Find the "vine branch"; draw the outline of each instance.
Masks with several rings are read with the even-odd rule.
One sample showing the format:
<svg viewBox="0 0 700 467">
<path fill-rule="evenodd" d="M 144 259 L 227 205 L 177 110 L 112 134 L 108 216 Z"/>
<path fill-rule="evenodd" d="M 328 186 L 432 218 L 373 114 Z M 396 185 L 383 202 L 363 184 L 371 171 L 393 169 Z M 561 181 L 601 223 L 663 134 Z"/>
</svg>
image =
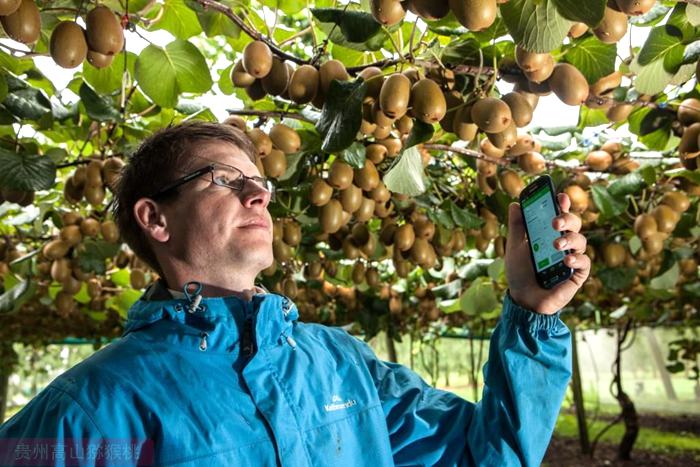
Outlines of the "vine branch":
<svg viewBox="0 0 700 467">
<path fill-rule="evenodd" d="M 227 111 L 230 115 L 253 116 L 263 117 L 267 118 L 271 117 L 282 118 L 289 118 L 303 121 L 311 123 L 315 123 L 314 121 L 305 116 L 295 112 L 279 111 L 249 110 L 251 109 L 227 109 Z"/>
</svg>

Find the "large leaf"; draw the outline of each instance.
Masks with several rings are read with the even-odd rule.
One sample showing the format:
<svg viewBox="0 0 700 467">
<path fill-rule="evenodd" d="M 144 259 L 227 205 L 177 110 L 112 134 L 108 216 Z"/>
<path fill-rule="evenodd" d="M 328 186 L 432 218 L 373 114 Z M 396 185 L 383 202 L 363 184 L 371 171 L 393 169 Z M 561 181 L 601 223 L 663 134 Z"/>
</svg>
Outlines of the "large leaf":
<svg viewBox="0 0 700 467">
<path fill-rule="evenodd" d="M 548 52 L 560 47 L 570 28 L 572 23 L 560 14 L 552 0 L 511 0 L 508 2 L 500 5 L 500 11 L 508 29 L 514 39 L 529 51 L 541 53 Z"/>
<path fill-rule="evenodd" d="M 591 191 L 592 197 L 595 204 L 598 209 L 603 216 L 609 218 L 620 215 L 625 210 L 627 205 L 626 202 L 622 201 L 610 194 L 606 187 L 599 185 L 591 185 Z"/>
<path fill-rule="evenodd" d="M 82 270 L 88 272 L 94 272 L 97 274 L 104 274 L 106 271 L 105 260 L 114 256 L 119 251 L 120 245 L 100 240 L 87 240 L 83 242 L 84 249 L 79 253 L 78 262 Z"/>
<path fill-rule="evenodd" d="M 114 104 L 111 98 L 99 95 L 86 83 L 82 83 L 79 94 L 82 102 L 85 107 L 88 116 L 92 119 L 98 121 L 117 121 L 121 119 L 121 115 L 118 109 L 114 107 Z"/>
<path fill-rule="evenodd" d="M 587 81 L 591 84 L 595 82 L 602 77 L 610 74 L 615 71 L 615 62 L 617 55 L 617 49 L 615 44 L 605 44 L 592 34 L 574 42 L 571 47 L 564 56 L 565 61 L 573 65 L 586 77 Z"/>
<path fill-rule="evenodd" d="M 480 229 L 484 222 L 480 217 L 473 213 L 468 209 L 462 209 L 449 199 L 449 210 L 454 221 L 459 227 L 470 229 Z"/>
<path fill-rule="evenodd" d="M 629 194 L 635 194 L 641 190 L 645 185 L 645 181 L 642 175 L 641 171 L 635 171 L 621 177 L 608 186 L 608 191 L 613 198 L 619 199 Z"/>
<path fill-rule="evenodd" d="M 418 119 L 414 119 L 414 124 L 409 135 L 404 144 L 403 148 L 408 148 L 427 141 L 431 139 L 434 133 L 434 129 L 433 125 L 424 122 Z"/>
<path fill-rule="evenodd" d="M 605 12 L 606 0 L 552 0 L 561 16 L 571 21 L 582 22 L 591 27 L 597 26 L 603 18 Z"/>
<path fill-rule="evenodd" d="M 225 36 L 231 38 L 238 38 L 241 31 L 237 24 L 235 23 L 221 12 L 213 10 L 206 10 L 204 11 L 197 11 L 197 16 L 202 29 L 208 37 Z"/>
<path fill-rule="evenodd" d="M 642 94 L 654 95 L 663 91 L 673 78 L 673 74 L 669 73 L 665 68 L 663 58 L 652 62 L 647 65 L 642 66 L 635 60 L 630 67 L 637 75 L 634 81 L 634 86 L 637 91 Z"/>
<path fill-rule="evenodd" d="M 202 93 L 208 91 L 212 85 L 212 81 L 207 63 L 199 50 L 192 44 L 183 40 L 175 40 L 163 48 L 154 45 L 150 45 L 143 49 L 136 62 L 135 75 L 143 92 L 157 104 L 163 107 L 174 108 L 177 104 L 179 94 L 183 92 L 195 92 Z"/>
<path fill-rule="evenodd" d="M 16 190 L 27 191 L 45 190 L 51 188 L 54 184 L 56 172 L 56 167 L 53 161 L 48 157 L 36 155 L 23 155 L 8 151 L 0 147 L 0 187 L 5 187 Z"/>
<path fill-rule="evenodd" d="M 673 288 L 676 284 L 679 278 L 680 272 L 679 266 L 678 262 L 674 262 L 672 266 L 664 272 L 659 275 L 655 277 L 650 281 L 649 286 L 654 289 L 658 289 L 665 290 Z"/>
<path fill-rule="evenodd" d="M 11 288 L 0 295 L 0 314 L 12 312 L 17 310 L 21 304 L 31 297 L 36 292 L 36 285 L 28 277 L 27 279 L 20 281 Z"/>
<path fill-rule="evenodd" d="M 495 293 L 493 285 L 490 279 L 485 277 L 479 277 L 472 283 L 468 289 L 464 292 L 460 298 L 460 305 L 463 312 L 472 316 L 477 316 L 491 312 L 498 307 L 499 303 Z"/>
<path fill-rule="evenodd" d="M 688 4 L 686 7 L 686 15 L 689 22 L 694 26 L 700 26 L 700 6 Z"/>
<path fill-rule="evenodd" d="M 366 84 L 363 80 L 349 81 L 332 80 L 318 123 L 316 126 L 322 138 L 322 151 L 333 152 L 343 150 L 353 143 L 362 121 L 362 104 L 367 88 Z"/>
<path fill-rule="evenodd" d="M 115 56 L 110 66 L 103 68 L 97 68 L 89 64 L 87 60 L 83 62 L 83 78 L 97 93 L 108 94 L 120 90 L 122 86 L 123 76 L 125 69 L 125 60 L 127 64 L 126 70 L 133 74 L 134 70 L 134 65 L 137 57 L 134 53 L 128 52 L 122 52 Z"/>
<path fill-rule="evenodd" d="M 415 146 L 403 151 L 395 165 L 384 175 L 383 181 L 387 188 L 392 192 L 412 196 L 416 196 L 426 191 L 426 181 L 421 154 Z"/>
<path fill-rule="evenodd" d="M 366 155 L 366 149 L 365 145 L 359 142 L 355 142 L 340 153 L 340 157 L 347 163 L 353 167 L 359 169 L 363 168 L 365 163 Z"/>
<path fill-rule="evenodd" d="M 629 268 L 623 267 L 611 268 L 603 267 L 597 271 L 596 275 L 602 282 L 605 287 L 611 290 L 616 291 L 625 289 L 629 287 L 635 279 L 637 271 L 636 268 Z"/>
<path fill-rule="evenodd" d="M 33 120 L 38 120 L 51 111 L 51 102 L 43 90 L 32 87 L 24 81 L 7 74 L 6 79 L 8 87 L 8 93 L 3 102 L 6 108 L 14 115 L 22 119 Z"/>
<path fill-rule="evenodd" d="M 311 14 L 320 22 L 319 26 L 326 34 L 330 34 L 330 40 L 334 43 L 353 49 L 361 51 L 381 49 L 386 37 L 381 24 L 375 20 L 372 14 L 362 11 L 355 11 L 343 8 L 311 8 Z"/>
<path fill-rule="evenodd" d="M 676 27 L 668 24 L 653 28 L 638 55 L 637 60 L 640 65 L 647 65 L 656 60 L 663 58 L 666 70 L 670 72 L 675 72 L 680 65 L 683 57 L 684 46 L 682 42 L 682 32 Z"/>
<path fill-rule="evenodd" d="M 172 33 L 177 39 L 185 39 L 200 34 L 202 31 L 197 15 L 192 9 L 187 6 L 183 0 L 166 0 L 162 6 L 163 10 L 160 19 L 150 28 L 155 30 L 162 29 Z"/>
</svg>

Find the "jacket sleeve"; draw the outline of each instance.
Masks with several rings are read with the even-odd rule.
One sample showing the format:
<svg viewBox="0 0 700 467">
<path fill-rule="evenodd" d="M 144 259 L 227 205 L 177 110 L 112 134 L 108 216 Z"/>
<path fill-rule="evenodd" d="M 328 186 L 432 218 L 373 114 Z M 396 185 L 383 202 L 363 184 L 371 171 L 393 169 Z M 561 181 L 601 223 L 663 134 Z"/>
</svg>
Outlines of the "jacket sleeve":
<svg viewBox="0 0 700 467">
<path fill-rule="evenodd" d="M 50 385 L 29 402 L 22 410 L 0 426 L 0 466 L 91 466 L 136 465 L 140 456 L 144 456 L 143 446 L 133 440 L 105 435 L 82 405 L 68 393 L 57 387 Z"/>
<path fill-rule="evenodd" d="M 477 404 L 470 403 L 451 393 L 430 387 L 414 372 L 400 365 L 379 361 L 368 346 L 363 346 L 362 353 L 376 385 L 385 414 L 395 465 L 418 465 L 539 466 L 552 434 L 571 373 L 571 334 L 557 314 L 549 316 L 538 314 L 520 307 L 506 293 L 501 319 L 491 338 L 488 361 L 484 367 L 485 385 L 482 398 Z"/>
</svg>

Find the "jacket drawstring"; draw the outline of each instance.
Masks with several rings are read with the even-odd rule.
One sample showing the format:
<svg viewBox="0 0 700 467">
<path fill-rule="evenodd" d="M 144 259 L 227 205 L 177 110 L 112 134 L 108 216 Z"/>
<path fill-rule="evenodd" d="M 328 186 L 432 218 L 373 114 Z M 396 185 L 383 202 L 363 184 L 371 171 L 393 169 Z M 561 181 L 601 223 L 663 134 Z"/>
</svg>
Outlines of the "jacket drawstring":
<svg viewBox="0 0 700 467">
<path fill-rule="evenodd" d="M 207 350 L 207 341 L 208 333 L 206 332 L 201 332 L 200 335 L 200 343 L 199 348 L 202 352 Z"/>
</svg>

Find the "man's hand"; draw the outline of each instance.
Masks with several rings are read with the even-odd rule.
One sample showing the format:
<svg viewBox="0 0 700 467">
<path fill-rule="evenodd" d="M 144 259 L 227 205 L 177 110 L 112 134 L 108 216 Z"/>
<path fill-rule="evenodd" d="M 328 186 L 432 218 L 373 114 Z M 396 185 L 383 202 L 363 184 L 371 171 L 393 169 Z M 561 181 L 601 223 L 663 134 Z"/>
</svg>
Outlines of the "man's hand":
<svg viewBox="0 0 700 467">
<path fill-rule="evenodd" d="M 572 254 L 567 255 L 564 259 L 565 264 L 575 270 L 568 280 L 558 284 L 551 289 L 542 289 L 536 281 L 535 272 L 532 264 L 524 222 L 519 204 L 511 203 L 509 210 L 509 230 L 506 244 L 505 263 L 505 270 L 511 296 L 518 305 L 542 314 L 553 314 L 569 303 L 590 274 L 591 260 L 585 253 L 587 242 L 586 238 L 580 233 L 581 221 L 579 217 L 569 212 L 571 204 L 569 197 L 564 192 L 557 195 L 561 214 L 553 219 L 552 226 L 556 231 L 564 231 L 565 235 L 555 240 L 554 245 L 557 250 L 572 250 Z"/>
</svg>

